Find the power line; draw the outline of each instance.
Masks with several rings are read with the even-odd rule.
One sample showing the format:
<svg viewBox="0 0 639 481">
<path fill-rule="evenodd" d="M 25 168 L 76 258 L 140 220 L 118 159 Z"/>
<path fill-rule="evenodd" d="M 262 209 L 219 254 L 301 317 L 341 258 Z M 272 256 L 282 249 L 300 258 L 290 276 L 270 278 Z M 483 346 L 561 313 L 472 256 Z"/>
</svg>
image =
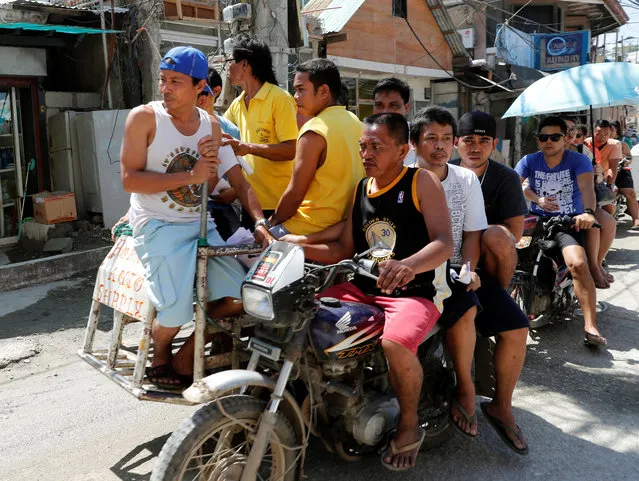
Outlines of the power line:
<svg viewBox="0 0 639 481">
<path fill-rule="evenodd" d="M 494 85 L 485 86 L 483 87 L 479 86 L 475 86 L 462 81 L 453 75 L 445 68 L 441 64 L 430 52 L 423 43 L 411 25 L 407 18 L 404 19 L 407 25 L 418 42 L 424 50 L 433 61 L 437 65 L 450 77 L 458 83 L 468 88 L 476 90 L 484 90 L 491 89 L 495 87 Z M 512 90 L 499 86 L 506 90 L 510 91 Z"/>
</svg>

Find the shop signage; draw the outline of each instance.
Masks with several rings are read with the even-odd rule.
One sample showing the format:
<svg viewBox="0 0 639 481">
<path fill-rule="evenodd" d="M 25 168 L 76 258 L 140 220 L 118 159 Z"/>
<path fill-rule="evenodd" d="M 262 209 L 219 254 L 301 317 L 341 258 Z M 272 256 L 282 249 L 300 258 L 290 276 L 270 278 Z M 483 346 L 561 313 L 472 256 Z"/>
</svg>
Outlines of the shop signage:
<svg viewBox="0 0 639 481">
<path fill-rule="evenodd" d="M 590 41 L 590 31 L 577 31 L 575 32 L 553 34 L 537 34 L 533 35 L 535 47 L 535 68 L 542 70 L 562 70 L 586 64 L 588 60 Z"/>
<path fill-rule="evenodd" d="M 497 56 L 510 64 L 546 71 L 553 71 L 562 70 L 586 64 L 588 60 L 590 41 L 590 31 L 563 32 L 550 34 L 527 34 L 504 24 L 498 24 L 495 45 L 497 49 Z"/>
</svg>

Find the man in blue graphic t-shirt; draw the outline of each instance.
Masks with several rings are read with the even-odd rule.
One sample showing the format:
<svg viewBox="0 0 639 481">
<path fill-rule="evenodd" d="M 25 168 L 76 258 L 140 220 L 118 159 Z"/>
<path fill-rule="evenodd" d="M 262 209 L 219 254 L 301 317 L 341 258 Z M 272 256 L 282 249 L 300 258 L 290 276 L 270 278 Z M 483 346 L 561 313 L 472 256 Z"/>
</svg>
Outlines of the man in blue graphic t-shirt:
<svg viewBox="0 0 639 481">
<path fill-rule="evenodd" d="M 531 210 L 534 214 L 546 217 L 561 215 L 574 215 L 575 225 L 570 233 L 558 232 L 554 238 L 571 273 L 574 281 L 574 290 L 584 314 L 586 345 L 606 346 L 607 342 L 597 329 L 596 318 L 596 293 L 594 281 L 590 273 L 586 255 L 584 230 L 590 229 L 595 222 L 594 210 L 596 206 L 593 169 L 589 159 L 584 155 L 566 150 L 564 138 L 567 132 L 567 126 L 563 119 L 552 116 L 544 119 L 540 124 L 537 140 L 540 151 L 536 153 L 527 155 L 520 160 L 515 169 L 523 182 L 527 180 L 529 184 L 524 193 L 532 203 Z"/>
</svg>

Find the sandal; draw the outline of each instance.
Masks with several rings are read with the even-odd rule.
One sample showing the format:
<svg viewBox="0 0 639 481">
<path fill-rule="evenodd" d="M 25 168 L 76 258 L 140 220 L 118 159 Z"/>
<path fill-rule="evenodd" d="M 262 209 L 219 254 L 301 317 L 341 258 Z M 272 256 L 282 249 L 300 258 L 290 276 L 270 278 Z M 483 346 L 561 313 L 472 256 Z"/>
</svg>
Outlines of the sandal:
<svg viewBox="0 0 639 481">
<path fill-rule="evenodd" d="M 457 408 L 458 412 L 462 415 L 468 424 L 470 425 L 474 424 L 477 420 L 477 415 L 476 411 L 473 415 L 469 416 L 465 410 L 457 400 L 458 399 L 453 398 L 452 402 L 453 406 Z M 454 428 L 459 432 L 465 436 L 472 439 L 476 438 L 477 435 L 464 431 L 454 418 L 453 419 L 452 408 L 449 414 L 449 420 Z"/>
<path fill-rule="evenodd" d="M 169 363 L 157 366 L 146 368 L 146 376 L 149 382 L 162 389 L 182 389 L 189 386 L 193 383 L 193 377 L 188 375 L 182 375 L 175 373 L 175 372 Z"/>
<path fill-rule="evenodd" d="M 394 439 L 390 441 L 389 446 L 391 452 L 391 456 L 394 457 L 398 454 L 400 454 L 412 451 L 416 449 L 417 453 L 415 456 L 415 461 L 420 448 L 424 441 L 426 434 L 425 430 L 421 428 L 418 429 L 419 435 L 419 440 L 411 444 L 398 448 L 395 444 Z M 386 463 L 384 459 L 387 449 L 383 449 L 381 457 L 381 462 L 383 466 L 387 469 L 391 471 L 399 472 L 408 470 L 415 467 L 415 465 L 411 466 L 401 467 L 395 467 L 390 463 Z"/>
<path fill-rule="evenodd" d="M 606 338 L 600 335 L 594 334 L 586 331 L 585 333 L 584 344 L 588 346 L 599 347 L 603 347 L 607 346 L 607 342 Z"/>
<path fill-rule="evenodd" d="M 484 415 L 495 431 L 506 445 L 519 455 L 527 455 L 529 450 L 524 438 L 518 425 L 516 426 L 516 430 L 506 425 L 496 418 L 488 413 L 486 406 L 490 403 L 485 402 L 480 404 L 481 409 Z M 521 442 L 525 445 L 524 448 L 519 448 L 515 445 L 510 437 L 508 437 L 507 433 L 513 434 Z"/>
</svg>

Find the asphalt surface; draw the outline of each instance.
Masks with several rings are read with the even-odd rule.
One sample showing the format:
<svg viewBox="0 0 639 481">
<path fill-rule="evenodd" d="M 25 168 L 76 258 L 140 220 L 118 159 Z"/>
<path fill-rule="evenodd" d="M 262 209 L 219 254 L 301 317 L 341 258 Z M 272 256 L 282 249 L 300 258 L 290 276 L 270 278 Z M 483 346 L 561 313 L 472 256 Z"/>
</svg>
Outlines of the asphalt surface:
<svg viewBox="0 0 639 481">
<path fill-rule="evenodd" d="M 639 233 L 631 233 L 622 225 L 607 261 L 616 280 L 611 289 L 599 292 L 599 299 L 608 302 L 608 309 L 599 316 L 599 325 L 611 344 L 608 350 L 594 351 L 582 345 L 583 324 L 580 320 L 567 321 L 531 332 L 526 362 L 514 399 L 516 418 L 530 445 L 530 455 L 521 457 L 507 448 L 479 413 L 479 437 L 474 441 L 458 436 L 442 447 L 419 455 L 417 469 L 399 475 L 384 470 L 376 456 L 354 463 L 345 463 L 326 451 L 320 443 L 314 440 L 307 455 L 306 475 L 309 481 L 344 479 L 379 481 L 395 479 L 498 480 L 527 479 L 596 481 L 639 480 Z M 157 454 L 170 434 L 195 408 L 140 402 L 77 358 L 90 305 L 93 278 L 87 277 L 0 294 L 0 366 L 4 356 L 7 365 L 0 372 L 0 481 L 52 480 L 57 481 L 148 481 Z M 110 328 L 109 309 L 104 310 L 97 342 L 104 340 Z"/>
</svg>

